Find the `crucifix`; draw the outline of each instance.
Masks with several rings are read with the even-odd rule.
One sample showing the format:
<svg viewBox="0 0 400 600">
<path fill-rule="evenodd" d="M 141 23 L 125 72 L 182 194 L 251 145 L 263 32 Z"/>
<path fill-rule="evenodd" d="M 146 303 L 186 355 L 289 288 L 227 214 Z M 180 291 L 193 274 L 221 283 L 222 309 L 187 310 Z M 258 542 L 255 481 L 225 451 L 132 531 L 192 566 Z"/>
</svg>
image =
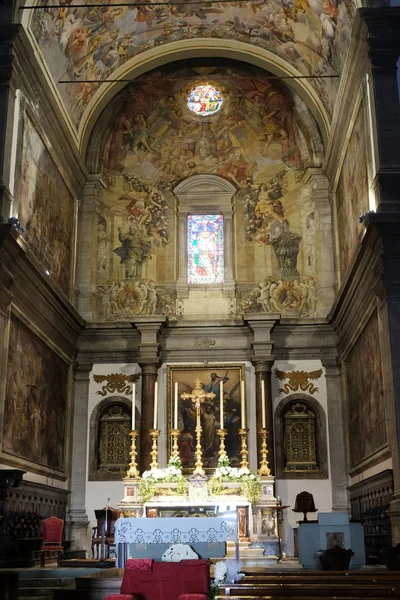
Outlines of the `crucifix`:
<svg viewBox="0 0 400 600">
<path fill-rule="evenodd" d="M 185 392 L 181 394 L 181 399 L 191 399 L 196 411 L 196 435 L 197 439 L 195 457 L 196 455 L 196 460 L 194 474 L 206 475 L 203 468 L 202 457 L 201 436 L 202 430 L 200 419 L 200 411 L 201 403 L 208 399 L 213 400 L 216 395 L 212 392 L 205 392 L 199 379 L 195 379 L 195 386 L 192 390 L 191 394 Z"/>
</svg>

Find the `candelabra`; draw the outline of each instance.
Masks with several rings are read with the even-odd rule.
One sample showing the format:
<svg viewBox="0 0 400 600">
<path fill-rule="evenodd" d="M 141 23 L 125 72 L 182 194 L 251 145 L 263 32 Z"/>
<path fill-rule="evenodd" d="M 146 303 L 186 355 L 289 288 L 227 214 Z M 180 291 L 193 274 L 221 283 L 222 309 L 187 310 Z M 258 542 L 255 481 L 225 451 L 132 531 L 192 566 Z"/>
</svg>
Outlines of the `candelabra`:
<svg viewBox="0 0 400 600">
<path fill-rule="evenodd" d="M 241 459 L 242 459 L 240 464 L 241 468 L 247 468 L 248 470 L 248 463 L 247 456 L 248 458 L 247 440 L 249 429 L 247 428 L 241 428 L 237 431 L 241 437 Z"/>
<path fill-rule="evenodd" d="M 175 458 L 179 458 L 178 439 L 180 433 L 180 429 L 172 429 L 171 432 L 172 440 L 172 444 L 171 457 Z"/>
<path fill-rule="evenodd" d="M 225 429 L 217 429 L 217 433 L 220 439 L 219 452 L 218 452 L 220 459 L 226 458 L 227 454 L 225 448 L 225 442 L 224 440 L 227 434 L 227 430 Z"/>
<path fill-rule="evenodd" d="M 150 465 L 152 471 L 158 468 L 158 438 L 160 434 L 160 430 L 158 429 L 150 429 L 150 435 L 152 438 L 152 449 L 151 453 L 152 461 Z"/>
<path fill-rule="evenodd" d="M 266 428 L 260 428 L 259 433 L 261 436 L 261 458 L 260 467 L 258 471 L 258 476 L 264 476 L 269 477 L 271 474 L 268 463 L 267 457 L 268 453 L 267 444 L 267 436 L 268 432 L 267 432 Z"/>
<path fill-rule="evenodd" d="M 126 474 L 126 477 L 132 479 L 138 479 L 140 476 L 137 466 L 136 457 L 137 457 L 136 444 L 136 440 L 138 436 L 139 432 L 138 430 L 132 430 L 129 432 L 131 439 L 131 446 L 130 455 L 131 459 L 130 463 L 129 468 Z"/>
</svg>

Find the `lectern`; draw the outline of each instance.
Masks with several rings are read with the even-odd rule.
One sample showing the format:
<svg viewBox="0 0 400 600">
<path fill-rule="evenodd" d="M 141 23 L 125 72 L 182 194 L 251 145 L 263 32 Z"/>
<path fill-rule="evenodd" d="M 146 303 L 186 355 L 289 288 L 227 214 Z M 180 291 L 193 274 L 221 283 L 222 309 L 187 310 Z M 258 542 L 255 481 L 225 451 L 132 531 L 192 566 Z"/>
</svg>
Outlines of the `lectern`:
<svg viewBox="0 0 400 600">
<path fill-rule="evenodd" d="M 96 550 L 96 558 L 99 559 L 99 549 L 101 548 L 103 529 L 104 531 L 105 558 L 109 558 L 109 552 L 110 546 L 114 545 L 114 541 L 115 523 L 121 514 L 121 510 L 110 507 L 102 509 L 94 510 L 97 522 L 97 526 L 93 528 L 92 545 L 91 543 L 92 554 L 92 558 L 95 558 L 95 548 Z"/>
</svg>

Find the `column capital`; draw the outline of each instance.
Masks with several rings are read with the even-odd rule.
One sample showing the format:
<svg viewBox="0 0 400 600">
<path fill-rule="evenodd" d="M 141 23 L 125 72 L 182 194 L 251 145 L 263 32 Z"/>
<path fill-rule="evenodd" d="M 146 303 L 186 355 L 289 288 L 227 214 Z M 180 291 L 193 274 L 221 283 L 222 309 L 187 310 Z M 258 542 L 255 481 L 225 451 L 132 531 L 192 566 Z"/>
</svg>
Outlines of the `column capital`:
<svg viewBox="0 0 400 600">
<path fill-rule="evenodd" d="M 279 321 L 280 317 L 280 313 L 273 313 L 267 318 L 263 315 L 256 314 L 252 315 L 246 315 L 245 320 L 251 329 L 253 334 L 253 338 L 252 347 L 253 351 L 252 362 L 254 363 L 260 361 L 269 361 L 274 360 L 273 353 L 273 346 L 274 342 L 271 338 L 271 333 L 273 328 Z"/>
<path fill-rule="evenodd" d="M 166 322 L 167 318 L 166 316 L 149 316 L 137 317 L 131 325 L 139 331 L 141 338 L 138 349 L 138 360 L 139 364 L 156 365 L 160 364 L 159 347 L 159 335 L 163 326 Z"/>
<path fill-rule="evenodd" d="M 157 376 L 158 370 L 158 364 L 160 363 L 152 363 L 154 364 L 148 363 L 144 363 L 138 362 L 139 366 L 140 366 L 142 371 L 142 375 L 153 375 Z"/>
<path fill-rule="evenodd" d="M 253 358 L 252 364 L 254 365 L 255 369 L 255 373 L 266 373 L 264 372 L 270 373 L 272 369 L 272 367 L 274 363 L 274 358 L 272 355 L 269 360 L 266 358 L 263 360 L 258 360 L 260 359 L 254 360 Z"/>
<path fill-rule="evenodd" d="M 93 362 L 82 362 L 76 361 L 74 364 L 74 377 L 75 381 L 80 382 L 89 381 L 91 372 L 93 367 Z"/>
<path fill-rule="evenodd" d="M 340 376 L 342 371 L 341 366 L 339 362 L 337 357 L 321 357 L 321 363 L 325 370 L 326 377 L 331 377 Z"/>
</svg>

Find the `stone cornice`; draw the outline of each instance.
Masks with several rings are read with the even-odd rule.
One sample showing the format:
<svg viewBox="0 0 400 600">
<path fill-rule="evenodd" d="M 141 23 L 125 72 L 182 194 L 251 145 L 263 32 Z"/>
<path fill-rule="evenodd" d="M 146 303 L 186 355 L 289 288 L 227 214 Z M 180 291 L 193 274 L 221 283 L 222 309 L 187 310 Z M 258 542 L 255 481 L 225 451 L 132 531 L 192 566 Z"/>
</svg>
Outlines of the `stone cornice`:
<svg viewBox="0 0 400 600">
<path fill-rule="evenodd" d="M 31 323 L 43 332 L 59 348 L 70 358 L 74 356 L 76 340 L 83 326 L 84 322 L 70 302 L 50 277 L 46 275 L 43 268 L 30 251 L 21 233 L 9 225 L 0 225 L 0 261 L 3 269 L 12 277 L 12 281 L 1 282 L 6 288 L 13 310 L 17 315 Z"/>
</svg>

